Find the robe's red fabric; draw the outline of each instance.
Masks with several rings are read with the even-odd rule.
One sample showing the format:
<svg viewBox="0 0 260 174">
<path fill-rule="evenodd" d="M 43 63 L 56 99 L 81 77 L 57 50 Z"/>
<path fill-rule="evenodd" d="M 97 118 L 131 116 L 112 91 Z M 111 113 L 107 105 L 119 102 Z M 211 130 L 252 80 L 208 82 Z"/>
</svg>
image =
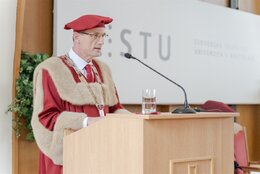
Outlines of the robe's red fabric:
<svg viewBox="0 0 260 174">
<path fill-rule="evenodd" d="M 85 113 L 89 117 L 95 117 L 99 116 L 99 113 L 95 105 L 84 105 L 82 106 L 74 105 L 61 99 L 59 95 L 52 79 L 47 70 L 43 70 L 42 79 L 43 88 L 44 96 L 44 103 L 43 110 L 39 115 L 39 121 L 48 129 L 52 131 L 54 127 L 57 118 L 59 117 L 60 113 L 64 111 L 79 112 Z M 62 166 L 60 165 L 55 165 L 50 158 L 49 158 L 44 154 L 40 151 L 39 162 L 39 174 L 62 174 Z M 105 106 L 104 112 L 107 113 L 112 113 L 116 111 L 118 109 L 123 109 L 123 106 L 122 106 L 119 101 L 117 104 L 111 107 Z M 70 69 L 70 70 L 73 75 L 74 79 L 77 83 L 81 82 L 77 74 L 73 68 L 69 66 L 64 62 Z M 102 82 L 103 80 L 102 75 L 100 70 L 96 62 L 93 61 L 94 66 L 96 67 L 98 72 L 101 79 Z"/>
</svg>

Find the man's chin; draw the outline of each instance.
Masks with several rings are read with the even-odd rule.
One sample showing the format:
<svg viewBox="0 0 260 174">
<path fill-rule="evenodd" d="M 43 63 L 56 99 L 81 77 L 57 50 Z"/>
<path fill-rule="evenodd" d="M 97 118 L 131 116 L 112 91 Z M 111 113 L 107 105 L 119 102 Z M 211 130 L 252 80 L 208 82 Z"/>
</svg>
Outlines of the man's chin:
<svg viewBox="0 0 260 174">
<path fill-rule="evenodd" d="M 100 52 L 96 52 L 94 55 L 94 57 L 99 57 L 103 54 Z"/>
</svg>

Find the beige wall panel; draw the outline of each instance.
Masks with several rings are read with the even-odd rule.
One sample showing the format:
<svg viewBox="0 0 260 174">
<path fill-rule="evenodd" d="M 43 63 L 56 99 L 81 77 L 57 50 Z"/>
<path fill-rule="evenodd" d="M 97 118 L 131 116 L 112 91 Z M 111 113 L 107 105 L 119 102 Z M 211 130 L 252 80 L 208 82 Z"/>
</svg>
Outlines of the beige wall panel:
<svg viewBox="0 0 260 174">
<path fill-rule="evenodd" d="M 248 142 L 249 154 L 250 160 L 258 160 L 260 159 L 259 148 L 260 137 L 259 135 L 260 117 L 259 113 L 260 107 L 259 105 L 240 105 L 237 107 L 237 111 L 240 113 L 240 117 L 237 118 L 237 122 L 246 127 L 246 130 Z"/>
<path fill-rule="evenodd" d="M 141 113 L 142 108 L 141 104 L 130 105 L 128 104 L 129 105 L 124 105 L 125 109 L 129 110 L 130 112 L 137 113 Z M 157 105 L 157 111 L 160 112 L 167 112 L 172 111 L 170 106 L 168 105 Z"/>
<path fill-rule="evenodd" d="M 255 153 L 254 158 L 254 160 L 256 160 L 260 161 L 260 105 L 258 105 L 256 119 L 255 123 L 256 131 L 254 138 L 256 139 L 254 146 L 253 153 Z"/>
<path fill-rule="evenodd" d="M 53 14 L 52 13 L 53 8 L 53 4 L 52 0 L 26 0 L 24 26 L 23 40 L 22 49 L 29 52 L 36 53 L 40 52 L 43 53 L 48 53 L 50 56 L 52 53 L 52 34 L 53 36 L 52 18 Z"/>
<path fill-rule="evenodd" d="M 259 0 L 255 0 L 254 3 L 254 9 L 255 13 L 259 15 L 260 13 L 260 1 Z"/>
<path fill-rule="evenodd" d="M 239 0 L 239 10 L 248 12 L 253 13 L 255 13 L 255 6 L 254 8 L 255 4 L 255 0 Z"/>
<path fill-rule="evenodd" d="M 38 174 L 38 167 L 39 151 L 37 146 L 35 142 L 28 142 L 22 135 L 19 140 L 19 145 L 18 166 L 18 174 Z"/>
</svg>

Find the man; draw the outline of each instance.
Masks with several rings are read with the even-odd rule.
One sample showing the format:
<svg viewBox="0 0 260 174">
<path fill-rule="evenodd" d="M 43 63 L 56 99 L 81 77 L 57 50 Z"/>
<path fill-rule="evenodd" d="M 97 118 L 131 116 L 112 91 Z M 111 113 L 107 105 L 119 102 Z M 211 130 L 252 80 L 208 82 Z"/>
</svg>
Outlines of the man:
<svg viewBox="0 0 260 174">
<path fill-rule="evenodd" d="M 34 109 L 33 116 L 31 121 L 36 141 L 40 149 L 39 174 L 62 174 L 62 154 L 63 132 L 64 128 L 69 128 L 77 130 L 87 126 L 102 118 L 108 113 L 121 112 L 127 112 L 120 103 L 118 97 L 111 75 L 108 65 L 95 58 L 101 56 L 101 50 L 104 43 L 104 38 L 107 36 L 105 32 L 105 25 L 111 23 L 112 19 L 108 17 L 93 15 L 85 15 L 65 25 L 64 29 L 73 29 L 73 46 L 67 55 L 49 58 L 38 66 L 34 73 Z"/>
</svg>

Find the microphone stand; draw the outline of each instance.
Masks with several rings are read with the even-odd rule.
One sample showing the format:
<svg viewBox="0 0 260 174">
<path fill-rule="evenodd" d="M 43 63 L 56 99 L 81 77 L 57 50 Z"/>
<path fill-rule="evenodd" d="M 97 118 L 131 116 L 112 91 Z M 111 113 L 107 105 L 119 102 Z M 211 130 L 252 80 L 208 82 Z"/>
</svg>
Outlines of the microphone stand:
<svg viewBox="0 0 260 174">
<path fill-rule="evenodd" d="M 177 108 L 173 111 L 172 112 L 172 113 L 176 113 L 180 114 L 185 113 L 196 113 L 196 111 L 190 107 L 188 103 L 186 91 L 185 90 L 182 86 L 170 79 L 159 72 L 151 67 L 147 65 L 135 57 L 134 57 L 130 54 L 129 53 L 125 53 L 124 56 L 129 59 L 133 59 L 136 60 L 145 66 L 158 74 L 168 80 L 176 85 L 181 88 L 184 93 L 185 98 L 183 106 L 181 106 Z"/>
</svg>

